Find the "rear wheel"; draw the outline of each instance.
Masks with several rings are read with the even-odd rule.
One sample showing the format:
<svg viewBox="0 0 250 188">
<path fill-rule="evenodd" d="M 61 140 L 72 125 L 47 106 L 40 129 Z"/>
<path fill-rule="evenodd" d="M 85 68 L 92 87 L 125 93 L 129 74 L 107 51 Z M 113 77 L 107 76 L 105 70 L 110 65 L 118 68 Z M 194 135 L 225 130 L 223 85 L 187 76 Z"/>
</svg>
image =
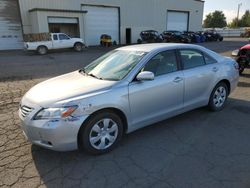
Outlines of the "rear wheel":
<svg viewBox="0 0 250 188">
<path fill-rule="evenodd" d="M 94 116 L 85 124 L 83 126 L 79 134 L 79 140 L 80 144 L 84 150 L 91 154 L 102 154 L 110 151 L 115 147 L 122 137 L 123 131 L 123 124 L 120 117 L 117 115 L 111 112 L 103 112 Z"/>
<path fill-rule="evenodd" d="M 47 54 L 48 50 L 46 46 L 39 46 L 37 49 L 38 54 L 43 55 Z"/>
<path fill-rule="evenodd" d="M 218 84 L 217 84 L 212 93 L 211 94 L 208 107 L 213 111 L 219 111 L 223 109 L 225 105 L 229 93 L 227 85 L 223 82 L 222 82 Z"/>
<path fill-rule="evenodd" d="M 83 49 L 83 44 L 81 43 L 76 43 L 74 46 L 74 50 L 78 52 L 81 52 Z"/>
</svg>

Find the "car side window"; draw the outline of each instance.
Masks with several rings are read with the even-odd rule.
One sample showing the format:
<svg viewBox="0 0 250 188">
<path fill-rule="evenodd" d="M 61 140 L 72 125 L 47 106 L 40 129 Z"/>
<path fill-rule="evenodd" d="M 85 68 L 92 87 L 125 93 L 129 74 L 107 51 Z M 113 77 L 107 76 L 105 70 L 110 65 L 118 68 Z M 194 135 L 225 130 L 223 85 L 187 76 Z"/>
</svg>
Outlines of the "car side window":
<svg viewBox="0 0 250 188">
<path fill-rule="evenodd" d="M 63 34 L 59 34 L 59 39 L 62 40 L 69 40 L 70 39 L 67 35 Z"/>
<path fill-rule="evenodd" d="M 155 56 L 150 60 L 149 61 L 142 70 L 143 71 L 149 71 L 154 73 L 156 77 L 157 76 L 158 76 L 166 74 L 177 71 L 178 69 L 176 56 L 175 51 L 171 50 L 172 51 L 168 51 L 162 52 L 160 53 Z"/>
<path fill-rule="evenodd" d="M 204 55 L 204 56 L 206 64 L 212 64 L 217 63 L 217 61 L 211 57 L 205 54 Z"/>
<path fill-rule="evenodd" d="M 56 34 L 53 35 L 53 40 L 58 40 L 58 35 Z"/>
<path fill-rule="evenodd" d="M 195 50 L 180 50 L 180 56 L 182 64 L 184 69 L 189 69 L 205 65 L 205 60 L 202 53 Z"/>
</svg>

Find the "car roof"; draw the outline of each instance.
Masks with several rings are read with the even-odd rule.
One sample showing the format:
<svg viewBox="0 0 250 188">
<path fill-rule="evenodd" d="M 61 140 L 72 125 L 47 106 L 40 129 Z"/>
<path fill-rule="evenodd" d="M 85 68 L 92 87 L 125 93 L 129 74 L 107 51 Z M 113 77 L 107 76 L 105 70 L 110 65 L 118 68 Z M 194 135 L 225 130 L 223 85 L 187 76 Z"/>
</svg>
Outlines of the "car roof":
<svg viewBox="0 0 250 188">
<path fill-rule="evenodd" d="M 159 50 L 175 49 L 182 48 L 190 48 L 199 49 L 202 47 L 195 45 L 191 44 L 167 43 L 155 43 L 151 44 L 146 44 L 132 45 L 119 48 L 117 50 L 135 51 L 148 52 Z"/>
</svg>

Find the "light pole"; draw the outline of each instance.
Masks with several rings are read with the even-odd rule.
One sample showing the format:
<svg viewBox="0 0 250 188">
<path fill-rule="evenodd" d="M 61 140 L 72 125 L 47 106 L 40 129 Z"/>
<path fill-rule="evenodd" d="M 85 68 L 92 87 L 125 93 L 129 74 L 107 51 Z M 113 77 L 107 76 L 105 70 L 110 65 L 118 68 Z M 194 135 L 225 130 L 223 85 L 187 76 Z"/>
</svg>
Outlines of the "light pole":
<svg viewBox="0 0 250 188">
<path fill-rule="evenodd" d="M 240 9 L 242 5 L 242 3 L 239 3 L 238 5 L 237 18 L 237 22 L 236 27 L 238 27 L 239 19 L 239 15 Z"/>
</svg>

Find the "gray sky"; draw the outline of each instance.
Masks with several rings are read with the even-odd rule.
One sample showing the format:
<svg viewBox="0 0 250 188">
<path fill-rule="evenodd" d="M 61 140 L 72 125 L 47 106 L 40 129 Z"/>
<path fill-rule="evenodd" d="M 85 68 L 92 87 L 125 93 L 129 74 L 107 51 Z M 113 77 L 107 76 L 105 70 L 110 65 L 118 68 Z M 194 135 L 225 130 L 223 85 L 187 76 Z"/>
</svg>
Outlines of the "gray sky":
<svg viewBox="0 0 250 188">
<path fill-rule="evenodd" d="M 233 21 L 231 20 L 237 16 L 238 3 L 242 3 L 242 5 L 240 11 L 240 16 L 242 16 L 244 14 L 245 10 L 249 9 L 250 11 L 250 0 L 205 0 L 204 13 L 204 19 L 207 14 L 216 10 L 218 10 L 223 11 L 227 18 L 227 19 L 228 22 Z"/>
</svg>

